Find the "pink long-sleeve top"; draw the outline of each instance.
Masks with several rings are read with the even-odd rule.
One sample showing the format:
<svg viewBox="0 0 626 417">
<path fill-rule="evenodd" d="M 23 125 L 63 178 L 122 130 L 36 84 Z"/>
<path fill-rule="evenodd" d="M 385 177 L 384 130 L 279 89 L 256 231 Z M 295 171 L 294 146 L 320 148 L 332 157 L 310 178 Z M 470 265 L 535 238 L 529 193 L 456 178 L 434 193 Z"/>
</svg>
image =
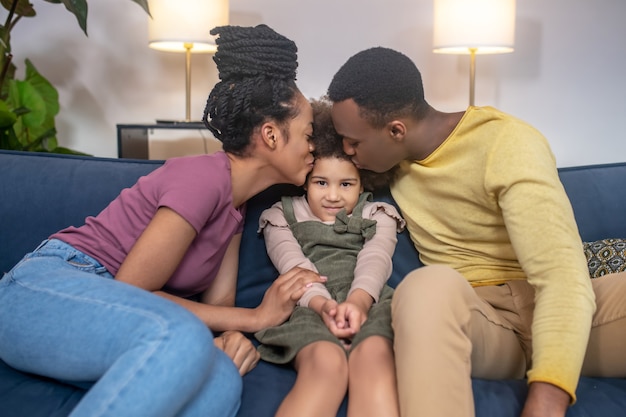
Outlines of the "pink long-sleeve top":
<svg viewBox="0 0 626 417">
<path fill-rule="evenodd" d="M 405 222 L 393 205 L 382 202 L 367 202 L 363 210 L 363 218 L 377 220 L 376 232 L 373 238 L 367 240 L 358 255 L 352 284 L 349 294 L 357 289 L 362 289 L 372 296 L 375 302 L 378 301 L 381 291 L 391 274 L 392 268 L 392 257 L 397 241 L 397 234 L 405 228 Z M 263 212 L 259 220 L 259 233 L 264 232 L 267 252 L 274 265 L 280 274 L 284 273 L 297 266 L 318 272 L 314 264 L 304 254 L 298 242 L 292 233 L 285 218 L 281 201 Z M 294 197 L 293 202 L 294 213 L 297 221 L 321 221 L 312 212 L 304 196 Z M 331 297 L 325 286 L 317 283 L 307 290 L 297 304 L 307 307 L 311 299 L 317 295 L 330 299 Z"/>
</svg>

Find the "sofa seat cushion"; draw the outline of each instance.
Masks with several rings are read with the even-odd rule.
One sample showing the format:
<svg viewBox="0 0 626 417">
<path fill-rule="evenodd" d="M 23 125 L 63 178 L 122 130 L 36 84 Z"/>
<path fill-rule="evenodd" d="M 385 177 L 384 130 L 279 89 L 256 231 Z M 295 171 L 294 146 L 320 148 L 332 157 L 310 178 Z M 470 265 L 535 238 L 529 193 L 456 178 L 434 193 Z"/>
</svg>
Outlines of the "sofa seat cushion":
<svg viewBox="0 0 626 417">
<path fill-rule="evenodd" d="M 280 403 L 295 382 L 296 374 L 292 367 L 271 364 L 261 361 L 258 366 L 244 377 L 244 388 L 241 409 L 237 417 L 253 417 L 274 415 Z M 568 410 L 567 417 L 622 416 L 626 407 L 626 398 L 623 394 L 626 389 L 626 379 L 598 378 L 582 377 L 577 388 L 578 402 Z M 527 380 L 504 380 L 498 381 L 473 378 L 472 382 L 475 404 L 476 416 L 485 417 L 519 417 L 527 394 Z M 345 417 L 347 409 L 347 400 L 344 400 L 337 415 Z"/>
<path fill-rule="evenodd" d="M 85 391 L 79 388 L 46 378 L 17 371 L 0 360 L 0 397 L 2 401 L 0 414 L 4 417 L 64 417 L 69 415 L 72 410 L 84 395 Z"/>
<path fill-rule="evenodd" d="M 0 396 L 3 400 L 1 416 L 6 417 L 67 417 L 85 393 L 83 389 L 48 379 L 16 371 L 0 360 Z M 238 417 L 273 416 L 280 403 L 295 381 L 296 373 L 291 367 L 260 362 L 256 368 L 244 377 L 244 389 L 241 408 Z M 582 377 L 577 390 L 578 402 L 568 410 L 567 417 L 616 416 L 622 416 L 626 407 L 626 379 Z M 473 379 L 476 415 L 483 417 L 516 417 L 520 414 L 527 391 L 526 380 L 515 380 L 493 381 L 481 379 Z M 347 404 L 345 399 L 337 416 L 346 416 Z"/>
</svg>

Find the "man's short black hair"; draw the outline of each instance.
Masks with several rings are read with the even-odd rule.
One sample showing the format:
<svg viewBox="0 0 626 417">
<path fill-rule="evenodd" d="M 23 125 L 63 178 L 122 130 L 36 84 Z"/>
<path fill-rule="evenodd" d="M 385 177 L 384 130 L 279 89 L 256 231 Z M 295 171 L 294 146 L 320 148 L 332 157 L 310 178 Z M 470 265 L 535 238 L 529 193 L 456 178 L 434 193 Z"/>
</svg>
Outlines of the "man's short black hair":
<svg viewBox="0 0 626 417">
<path fill-rule="evenodd" d="M 403 115 L 411 114 L 415 115 L 425 104 L 423 87 L 421 75 L 415 64 L 405 55 L 389 48 L 375 47 L 360 52 L 352 56 L 339 70 L 334 76 L 328 89 L 328 97 L 333 102 L 339 102 L 348 99 L 353 99 L 363 112 L 364 116 L 373 124 L 377 126 L 383 125 L 391 118 Z"/>
</svg>

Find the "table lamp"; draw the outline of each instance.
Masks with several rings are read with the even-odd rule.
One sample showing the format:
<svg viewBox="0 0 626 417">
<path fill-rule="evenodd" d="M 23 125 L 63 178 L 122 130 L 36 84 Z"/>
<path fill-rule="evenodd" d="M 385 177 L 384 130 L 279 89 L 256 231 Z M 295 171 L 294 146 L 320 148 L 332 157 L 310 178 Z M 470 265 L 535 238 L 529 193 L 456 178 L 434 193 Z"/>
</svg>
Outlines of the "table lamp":
<svg viewBox="0 0 626 417">
<path fill-rule="evenodd" d="M 449 54 L 470 54 L 470 96 L 469 105 L 474 106 L 475 76 L 475 54 L 487 54 L 508 53 L 513 51 L 515 27 L 515 0 L 434 0 L 434 23 L 433 52 Z"/>
<path fill-rule="evenodd" d="M 149 5 L 152 18 L 149 21 L 149 47 L 157 50 L 173 52 L 185 52 L 186 102 L 185 122 L 190 122 L 191 70 L 191 53 L 215 53 L 217 48 L 214 39 L 210 34 L 210 30 L 217 26 L 227 25 L 229 20 L 229 5 L 228 0 L 150 0 Z"/>
</svg>

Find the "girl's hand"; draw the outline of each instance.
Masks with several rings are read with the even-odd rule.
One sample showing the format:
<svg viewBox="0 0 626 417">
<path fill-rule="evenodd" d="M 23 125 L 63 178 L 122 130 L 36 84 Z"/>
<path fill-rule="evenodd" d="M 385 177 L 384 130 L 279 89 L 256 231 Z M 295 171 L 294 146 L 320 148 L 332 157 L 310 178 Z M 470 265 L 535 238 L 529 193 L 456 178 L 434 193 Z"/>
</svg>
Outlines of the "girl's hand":
<svg viewBox="0 0 626 417">
<path fill-rule="evenodd" d="M 333 335 L 341 339 L 351 339 L 361 329 L 361 325 L 367 320 L 367 311 L 363 310 L 361 307 L 354 303 L 346 302 L 339 304 L 333 300 L 326 300 L 321 309 L 321 317 Z"/>
<path fill-rule="evenodd" d="M 314 283 L 324 283 L 326 278 L 313 271 L 296 267 L 279 276 L 266 291 L 263 299 L 261 303 L 256 309 L 258 316 L 260 329 L 278 325 L 288 319 L 294 308 L 297 302 L 308 288 Z"/>
<path fill-rule="evenodd" d="M 363 323 L 367 320 L 368 311 L 363 309 L 362 307 L 357 304 L 346 301 L 346 302 L 339 304 L 337 308 L 336 320 L 339 328 L 347 329 L 351 331 L 355 334 L 359 332 Z"/>
<path fill-rule="evenodd" d="M 244 336 L 241 332 L 235 331 L 225 331 L 218 337 L 214 338 L 214 342 L 215 346 L 223 351 L 231 358 L 238 369 L 241 376 L 244 375 L 255 367 L 260 359 L 260 355 L 251 341 Z"/>
</svg>

